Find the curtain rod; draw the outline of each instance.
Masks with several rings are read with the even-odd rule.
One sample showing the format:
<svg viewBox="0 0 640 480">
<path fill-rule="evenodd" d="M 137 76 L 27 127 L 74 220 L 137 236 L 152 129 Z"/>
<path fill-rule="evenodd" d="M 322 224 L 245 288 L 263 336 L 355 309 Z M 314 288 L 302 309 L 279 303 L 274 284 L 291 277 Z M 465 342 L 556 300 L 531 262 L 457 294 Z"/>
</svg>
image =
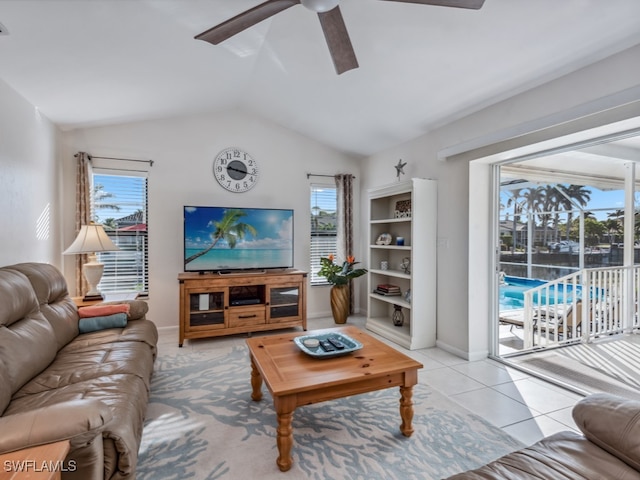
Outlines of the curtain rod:
<svg viewBox="0 0 640 480">
<path fill-rule="evenodd" d="M 107 157 L 91 156 L 90 154 L 89 158 L 103 159 L 108 160 L 127 161 L 136 162 L 147 163 L 151 166 L 153 166 L 154 162 L 154 160 L 147 160 L 133 159 L 121 158 Z"/>
<path fill-rule="evenodd" d="M 320 174 L 307 173 L 307 178 L 310 178 L 311 176 L 322 177 L 326 177 L 335 178 L 336 175 Z M 356 179 L 355 175 L 352 175 L 354 179 L 355 177 Z"/>
<path fill-rule="evenodd" d="M 87 157 L 88 155 L 89 160 L 94 159 L 92 158 L 110 160 L 136 162 L 147 163 L 151 166 L 153 166 L 154 162 L 154 160 L 149 160 L 131 159 L 125 158 L 105 157 L 93 156 L 88 154 Z M 75 154 L 74 157 L 78 157 L 78 154 Z"/>
<path fill-rule="evenodd" d="M 99 167 L 100 171 L 108 171 L 127 172 L 150 173 L 146 170 L 126 169 L 115 168 L 111 168 Z"/>
</svg>

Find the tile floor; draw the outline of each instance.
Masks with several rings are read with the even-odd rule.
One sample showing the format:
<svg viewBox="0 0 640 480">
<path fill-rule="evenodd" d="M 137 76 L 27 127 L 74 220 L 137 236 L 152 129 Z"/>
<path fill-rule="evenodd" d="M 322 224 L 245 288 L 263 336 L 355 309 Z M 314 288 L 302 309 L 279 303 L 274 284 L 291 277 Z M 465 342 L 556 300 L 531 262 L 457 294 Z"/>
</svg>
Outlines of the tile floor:
<svg viewBox="0 0 640 480">
<path fill-rule="evenodd" d="M 571 416 L 571 409 L 581 396 L 491 359 L 473 362 L 467 361 L 438 348 L 431 348 L 409 351 L 392 342 L 388 343 L 424 364 L 424 368 L 419 373 L 419 382 L 430 385 L 462 406 L 503 430 L 524 444 L 529 445 L 550 434 L 565 430 L 578 430 Z M 178 329 L 163 329 L 160 334 L 159 353 L 178 350 Z M 183 348 L 208 348 L 210 342 L 233 341 L 247 336 L 238 335 L 229 337 L 192 341 L 186 340 Z M 331 318 L 308 319 L 308 330 L 335 326 Z M 349 316 L 348 323 L 364 328 L 365 318 L 357 315 Z"/>
</svg>

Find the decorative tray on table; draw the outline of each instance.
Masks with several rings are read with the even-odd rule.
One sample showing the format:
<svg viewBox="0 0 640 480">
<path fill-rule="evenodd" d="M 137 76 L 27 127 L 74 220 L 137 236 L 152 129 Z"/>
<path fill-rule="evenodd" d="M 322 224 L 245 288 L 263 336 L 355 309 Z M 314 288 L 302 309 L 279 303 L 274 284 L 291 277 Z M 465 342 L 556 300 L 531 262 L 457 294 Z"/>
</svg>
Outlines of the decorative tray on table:
<svg viewBox="0 0 640 480">
<path fill-rule="evenodd" d="M 316 358 L 331 358 L 347 354 L 360 349 L 364 346 L 361 343 L 344 334 L 332 332 L 330 333 L 311 335 L 307 335 L 294 338 L 294 343 L 305 353 Z M 323 348 L 322 344 L 326 345 L 327 349 Z"/>
</svg>

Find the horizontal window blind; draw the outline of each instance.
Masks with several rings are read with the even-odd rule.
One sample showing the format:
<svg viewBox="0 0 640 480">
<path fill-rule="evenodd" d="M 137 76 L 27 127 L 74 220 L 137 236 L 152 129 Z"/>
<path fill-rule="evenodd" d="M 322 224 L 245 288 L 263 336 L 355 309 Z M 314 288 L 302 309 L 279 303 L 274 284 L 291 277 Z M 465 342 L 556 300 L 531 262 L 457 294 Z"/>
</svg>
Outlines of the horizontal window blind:
<svg viewBox="0 0 640 480">
<path fill-rule="evenodd" d="M 326 278 L 322 277 L 317 274 L 321 267 L 320 262 L 320 257 L 325 257 L 331 254 L 335 255 L 337 248 L 337 209 L 336 188 L 331 186 L 321 185 L 311 185 L 311 236 L 310 281 L 311 285 L 322 285 L 327 284 Z"/>
<path fill-rule="evenodd" d="M 102 224 L 107 234 L 120 250 L 113 252 L 103 252 L 98 254 L 99 261 L 105 265 L 104 273 L 98 288 L 102 293 L 127 292 L 137 291 L 142 294 L 148 294 L 148 263 L 147 180 L 146 174 L 134 173 L 130 171 L 115 172 L 110 169 L 108 174 L 95 168 L 92 177 L 92 217 L 94 222 Z"/>
</svg>

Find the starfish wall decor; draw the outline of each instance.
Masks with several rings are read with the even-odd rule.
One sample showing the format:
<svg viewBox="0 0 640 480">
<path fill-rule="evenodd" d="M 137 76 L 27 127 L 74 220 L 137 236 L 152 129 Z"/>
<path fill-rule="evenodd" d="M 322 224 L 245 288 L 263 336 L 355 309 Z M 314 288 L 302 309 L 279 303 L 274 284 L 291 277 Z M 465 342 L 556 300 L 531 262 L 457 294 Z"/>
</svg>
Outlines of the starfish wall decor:
<svg viewBox="0 0 640 480">
<path fill-rule="evenodd" d="M 395 167 L 398 181 L 399 179 L 401 174 L 405 174 L 404 169 L 404 168 L 407 164 L 405 161 L 403 164 L 402 159 L 400 159 Z"/>
</svg>

